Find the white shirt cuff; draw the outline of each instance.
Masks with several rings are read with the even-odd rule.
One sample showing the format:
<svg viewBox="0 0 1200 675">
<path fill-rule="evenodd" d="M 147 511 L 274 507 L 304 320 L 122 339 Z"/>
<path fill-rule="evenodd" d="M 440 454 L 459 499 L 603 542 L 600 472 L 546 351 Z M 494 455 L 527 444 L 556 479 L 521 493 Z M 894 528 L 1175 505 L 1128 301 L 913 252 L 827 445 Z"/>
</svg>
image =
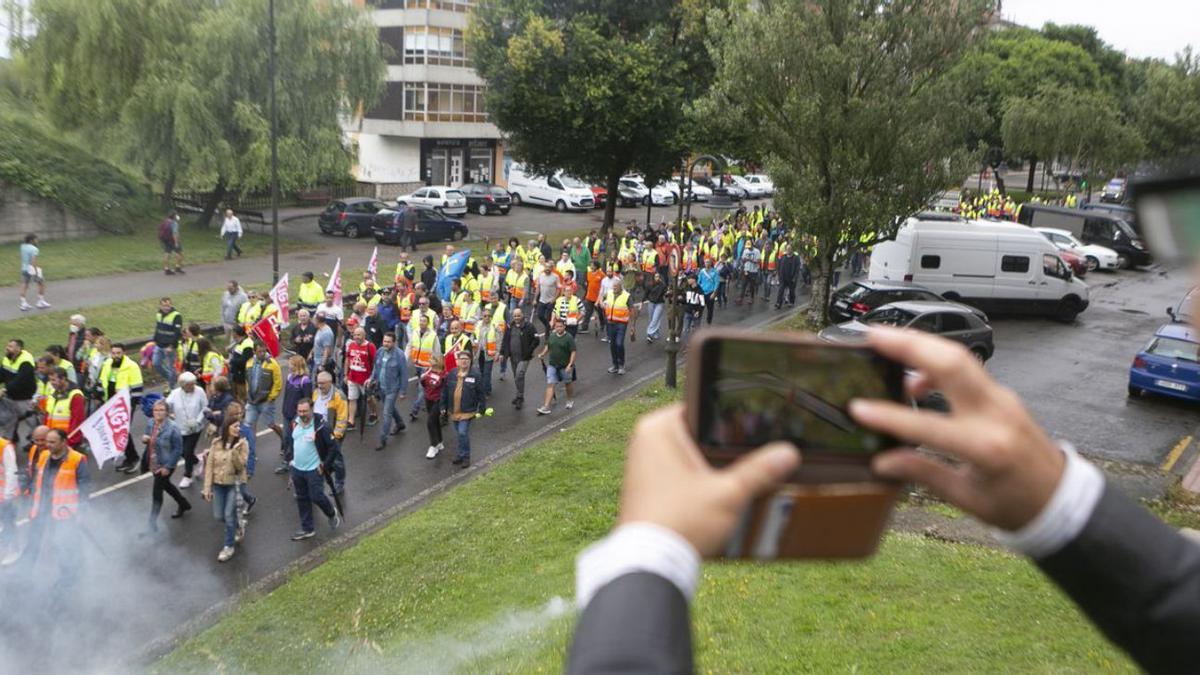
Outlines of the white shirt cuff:
<svg viewBox="0 0 1200 675">
<path fill-rule="evenodd" d="M 661 526 L 645 522 L 622 524 L 603 539 L 591 545 L 578 556 L 576 563 L 576 605 L 581 612 L 600 589 L 620 577 L 635 572 L 648 572 L 662 577 L 674 584 L 689 602 L 693 595 L 699 578 L 700 557 L 695 548 L 676 532 Z"/>
<path fill-rule="evenodd" d="M 1036 517 L 1019 530 L 1012 532 L 995 529 L 992 533 L 1000 543 L 1015 551 L 1037 559 L 1051 555 L 1077 537 L 1089 520 L 1104 490 L 1105 479 L 1100 469 L 1080 456 L 1070 444 L 1060 443 L 1066 462 L 1063 474 L 1050 500 Z"/>
</svg>

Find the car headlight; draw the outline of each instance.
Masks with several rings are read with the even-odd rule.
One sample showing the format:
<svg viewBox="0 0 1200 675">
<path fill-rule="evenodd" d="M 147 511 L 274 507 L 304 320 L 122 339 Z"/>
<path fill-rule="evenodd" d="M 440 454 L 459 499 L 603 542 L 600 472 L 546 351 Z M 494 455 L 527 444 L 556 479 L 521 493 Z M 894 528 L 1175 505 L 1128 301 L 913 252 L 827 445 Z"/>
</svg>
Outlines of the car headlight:
<svg viewBox="0 0 1200 675">
<path fill-rule="evenodd" d="M 1144 250 L 1144 248 L 1143 244 L 1139 241 L 1136 240 L 1132 242 L 1133 247 L 1139 250 Z"/>
</svg>

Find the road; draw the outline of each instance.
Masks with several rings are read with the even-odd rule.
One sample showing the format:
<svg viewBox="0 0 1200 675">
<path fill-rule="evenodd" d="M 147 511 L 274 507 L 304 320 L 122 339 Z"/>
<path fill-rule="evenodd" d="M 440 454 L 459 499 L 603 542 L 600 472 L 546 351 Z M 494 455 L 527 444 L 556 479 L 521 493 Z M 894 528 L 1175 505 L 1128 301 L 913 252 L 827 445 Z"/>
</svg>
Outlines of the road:
<svg viewBox="0 0 1200 675">
<path fill-rule="evenodd" d="M 334 533 L 318 511 L 316 538 L 293 543 L 289 536 L 299 527 L 296 506 L 283 477 L 270 473 L 278 461 L 278 442 L 272 434 L 258 438 L 259 469 L 250 486 L 259 499 L 251 516 L 246 539 L 231 562 L 216 562 L 223 527 L 212 518 L 210 505 L 201 500 L 199 483 L 185 491 L 195 508 L 178 521 L 169 518 L 175 503 L 167 497 L 156 535 L 144 535 L 150 507 L 150 481 L 114 473 L 111 464 L 95 474 L 98 496 L 90 501 L 86 520 L 93 537 L 84 543 L 83 557 L 69 563 L 79 579 L 62 605 L 52 602 L 47 584 L 57 576 L 53 563 L 30 584 L 24 574 L 7 574 L 2 592 L 10 609 L 0 621 L 0 672 L 113 670 L 170 647 L 160 641 L 255 584 L 266 586 L 283 579 L 288 569 L 313 566 L 336 549 L 321 546 L 371 528 L 430 495 L 484 472 L 492 461 L 521 449 L 655 379 L 664 363 L 662 344 L 640 341 L 629 346 L 626 376 L 607 375 L 608 346 L 590 335 L 581 335 L 577 405 L 569 414 L 560 407 L 547 418 L 535 413 L 545 381 L 538 367 L 531 368 L 526 383 L 527 406 L 519 412 L 512 408 L 513 381 L 495 382 L 495 417 L 477 422 L 472 433 L 473 466 L 464 472 L 451 465 L 454 454 L 454 433 L 447 433 L 446 450 L 434 461 L 424 457 L 428 445 L 423 418 L 393 441 L 385 452 L 374 452 L 376 427 L 368 428 L 365 440 L 351 432 L 344 446 L 348 472 L 345 506 L 348 523 Z M 760 323 L 779 314 L 758 303 L 752 308 L 734 306 L 718 311 L 718 323 Z M 65 617 L 72 617 L 66 630 L 50 628 Z"/>
<path fill-rule="evenodd" d="M 996 354 L 987 364 L 993 375 L 1023 396 L 1036 417 L 1055 437 L 1073 442 L 1084 454 L 1104 460 L 1151 467 L 1161 466 L 1173 449 L 1196 429 L 1196 407 L 1159 398 L 1129 400 L 1126 395 L 1128 369 L 1136 352 L 1146 344 L 1156 328 L 1168 320 L 1164 308 L 1175 305 L 1192 285 L 1187 269 L 1171 270 L 1152 269 L 1113 273 L 1093 272 L 1086 279 L 1090 287 L 1091 305 L 1071 326 L 1041 318 L 998 318 L 994 319 Z"/>
</svg>

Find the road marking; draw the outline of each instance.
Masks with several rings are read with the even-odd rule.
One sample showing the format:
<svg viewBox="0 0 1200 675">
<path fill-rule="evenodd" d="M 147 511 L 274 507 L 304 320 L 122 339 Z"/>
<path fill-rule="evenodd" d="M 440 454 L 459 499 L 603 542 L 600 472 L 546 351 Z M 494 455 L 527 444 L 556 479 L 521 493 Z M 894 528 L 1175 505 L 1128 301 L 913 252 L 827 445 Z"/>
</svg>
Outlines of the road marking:
<svg viewBox="0 0 1200 675">
<path fill-rule="evenodd" d="M 1180 439 L 1168 455 L 1161 467 L 1162 472 L 1169 473 L 1178 460 L 1193 440 L 1193 436 L 1189 435 Z"/>
</svg>

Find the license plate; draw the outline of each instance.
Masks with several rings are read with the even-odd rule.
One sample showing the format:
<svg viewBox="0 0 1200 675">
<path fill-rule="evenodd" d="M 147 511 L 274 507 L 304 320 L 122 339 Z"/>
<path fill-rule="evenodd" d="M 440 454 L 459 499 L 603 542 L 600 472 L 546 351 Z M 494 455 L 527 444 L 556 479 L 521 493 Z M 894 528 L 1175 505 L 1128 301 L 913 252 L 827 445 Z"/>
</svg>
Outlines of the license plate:
<svg viewBox="0 0 1200 675">
<path fill-rule="evenodd" d="M 1155 380 L 1155 385 L 1167 389 L 1183 392 L 1187 392 L 1187 387 L 1185 384 L 1164 380 Z"/>
<path fill-rule="evenodd" d="M 835 301 L 835 306 L 842 309 L 846 309 L 848 307 L 848 303 L 844 301 Z"/>
</svg>

